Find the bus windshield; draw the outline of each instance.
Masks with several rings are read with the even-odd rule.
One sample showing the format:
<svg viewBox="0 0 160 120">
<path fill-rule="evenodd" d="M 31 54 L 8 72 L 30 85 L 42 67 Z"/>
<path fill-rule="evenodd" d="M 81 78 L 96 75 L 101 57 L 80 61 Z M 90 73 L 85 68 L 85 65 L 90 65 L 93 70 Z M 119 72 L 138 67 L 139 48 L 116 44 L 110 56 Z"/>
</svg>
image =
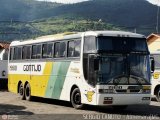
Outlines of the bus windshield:
<svg viewBox="0 0 160 120">
<path fill-rule="evenodd" d="M 100 75 L 98 83 L 107 84 L 127 84 L 136 84 L 134 85 L 141 84 L 149 84 L 149 77 L 148 73 L 149 71 L 147 66 L 148 64 L 148 60 L 146 55 L 134 54 L 126 55 L 119 54 L 115 55 L 108 55 L 101 57 L 100 68 L 99 75 Z"/>
<path fill-rule="evenodd" d="M 126 52 L 148 52 L 148 50 L 146 40 L 145 38 L 137 38 L 121 37 L 110 37 L 100 36 L 99 38 L 98 36 L 97 43 L 97 47 L 98 51 L 107 52 L 117 52 L 121 53 Z"/>
</svg>

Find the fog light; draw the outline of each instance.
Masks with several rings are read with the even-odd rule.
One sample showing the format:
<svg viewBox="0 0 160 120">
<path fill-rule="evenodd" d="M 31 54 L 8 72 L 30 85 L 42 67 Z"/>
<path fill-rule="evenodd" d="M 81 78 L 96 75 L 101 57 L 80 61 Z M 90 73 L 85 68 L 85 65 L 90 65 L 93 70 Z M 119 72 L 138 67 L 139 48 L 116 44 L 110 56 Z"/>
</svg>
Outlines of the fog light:
<svg viewBox="0 0 160 120">
<path fill-rule="evenodd" d="M 145 89 L 144 88 L 143 93 L 151 93 L 151 90 L 149 89 Z"/>
<path fill-rule="evenodd" d="M 142 100 L 150 100 L 150 97 L 143 97 Z"/>
<path fill-rule="evenodd" d="M 104 101 L 103 104 L 112 104 L 114 102 L 112 101 Z"/>
<path fill-rule="evenodd" d="M 113 100 L 113 98 L 111 97 L 104 97 L 104 100 Z"/>
<path fill-rule="evenodd" d="M 113 98 L 111 97 L 104 97 L 104 101 L 103 104 L 112 104 L 113 102 Z"/>
</svg>

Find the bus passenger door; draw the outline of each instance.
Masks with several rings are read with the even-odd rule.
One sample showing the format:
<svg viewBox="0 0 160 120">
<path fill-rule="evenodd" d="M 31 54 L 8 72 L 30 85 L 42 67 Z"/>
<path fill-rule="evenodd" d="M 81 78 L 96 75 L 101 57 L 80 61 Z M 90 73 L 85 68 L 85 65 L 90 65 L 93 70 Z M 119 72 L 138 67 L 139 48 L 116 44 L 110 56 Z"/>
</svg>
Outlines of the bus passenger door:
<svg viewBox="0 0 160 120">
<path fill-rule="evenodd" d="M 95 55 L 89 55 L 88 58 L 88 82 L 93 86 L 97 85 L 96 84 L 97 77 L 97 73 L 99 68 L 98 65 L 99 65 L 98 60 L 99 59 L 96 59 Z"/>
</svg>

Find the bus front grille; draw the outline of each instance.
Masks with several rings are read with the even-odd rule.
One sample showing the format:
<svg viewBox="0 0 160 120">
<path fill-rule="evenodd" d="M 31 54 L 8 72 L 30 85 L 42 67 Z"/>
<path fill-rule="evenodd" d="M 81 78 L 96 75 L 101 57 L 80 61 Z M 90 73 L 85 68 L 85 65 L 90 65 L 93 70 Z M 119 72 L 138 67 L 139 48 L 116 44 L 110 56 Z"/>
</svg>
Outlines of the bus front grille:
<svg viewBox="0 0 160 120">
<path fill-rule="evenodd" d="M 121 90 L 115 90 L 117 94 L 118 93 L 139 93 L 140 91 L 140 89 L 136 90 L 137 89 L 133 90 L 135 89 L 123 89 Z"/>
</svg>

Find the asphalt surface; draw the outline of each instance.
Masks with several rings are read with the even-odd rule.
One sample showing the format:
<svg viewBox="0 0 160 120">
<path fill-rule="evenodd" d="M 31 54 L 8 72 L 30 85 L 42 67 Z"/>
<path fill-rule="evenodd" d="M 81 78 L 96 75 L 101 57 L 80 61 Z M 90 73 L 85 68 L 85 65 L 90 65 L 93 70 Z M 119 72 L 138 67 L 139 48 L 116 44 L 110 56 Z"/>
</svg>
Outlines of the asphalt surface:
<svg viewBox="0 0 160 120">
<path fill-rule="evenodd" d="M 152 100 L 150 105 L 139 105 L 129 106 L 127 109 L 123 110 L 115 110 L 111 107 L 105 107 L 87 106 L 82 110 L 77 110 L 73 108 L 69 102 L 61 101 L 56 100 L 39 98 L 35 98 L 31 101 L 21 100 L 19 96 L 16 94 L 5 91 L 0 91 L 0 120 L 51 120 L 60 120 L 58 119 L 67 120 L 117 120 L 160 120 L 160 103 L 154 100 Z"/>
</svg>

